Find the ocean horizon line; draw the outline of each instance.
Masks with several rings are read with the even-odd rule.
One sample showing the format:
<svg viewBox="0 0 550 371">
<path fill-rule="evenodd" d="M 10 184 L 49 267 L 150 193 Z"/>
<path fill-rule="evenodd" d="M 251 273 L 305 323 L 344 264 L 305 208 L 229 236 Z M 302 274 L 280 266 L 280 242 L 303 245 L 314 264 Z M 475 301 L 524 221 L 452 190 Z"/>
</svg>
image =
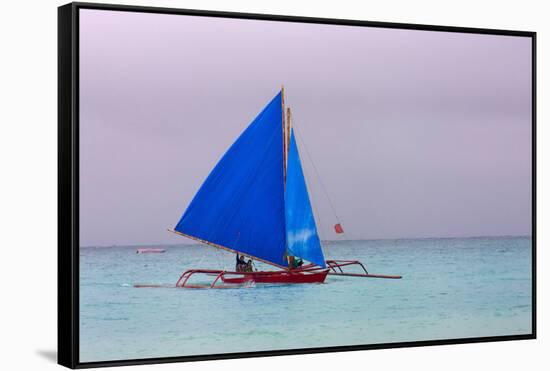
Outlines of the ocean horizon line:
<svg viewBox="0 0 550 371">
<path fill-rule="evenodd" d="M 532 234 L 526 234 L 524 235 L 484 235 L 474 236 L 452 237 L 407 237 L 389 238 L 346 239 L 321 240 L 321 243 L 341 242 L 362 241 L 394 241 L 417 240 L 439 240 L 462 239 L 468 239 L 511 238 L 532 238 Z M 118 244 L 106 245 L 91 245 L 79 246 L 80 249 L 93 248 L 131 248 L 138 247 L 136 248 L 145 247 L 168 247 L 189 246 L 203 245 L 203 243 L 197 242 L 193 242 L 189 243 L 178 243 L 172 244 L 160 243 L 138 244 L 124 244 L 116 245 Z"/>
</svg>

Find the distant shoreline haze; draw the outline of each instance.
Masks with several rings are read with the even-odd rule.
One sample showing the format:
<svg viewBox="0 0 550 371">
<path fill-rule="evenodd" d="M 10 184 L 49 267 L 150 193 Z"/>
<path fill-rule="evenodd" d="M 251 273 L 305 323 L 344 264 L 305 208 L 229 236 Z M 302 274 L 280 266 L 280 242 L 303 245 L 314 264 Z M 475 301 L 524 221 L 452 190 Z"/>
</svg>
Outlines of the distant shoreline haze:
<svg viewBox="0 0 550 371">
<path fill-rule="evenodd" d="M 530 235 L 532 227 L 531 39 L 522 37 L 279 22 L 82 9 L 80 16 L 80 182 L 80 242 L 81 246 L 183 244 L 185 239 L 165 230 L 174 227 L 212 168 L 245 128 L 284 85 L 287 104 L 291 107 L 298 145 L 321 240 L 337 240 L 333 225 L 340 221 L 349 240 L 388 238 L 394 236 L 433 236 Z M 335 218 L 317 177 L 317 171 L 339 216 Z"/>
</svg>

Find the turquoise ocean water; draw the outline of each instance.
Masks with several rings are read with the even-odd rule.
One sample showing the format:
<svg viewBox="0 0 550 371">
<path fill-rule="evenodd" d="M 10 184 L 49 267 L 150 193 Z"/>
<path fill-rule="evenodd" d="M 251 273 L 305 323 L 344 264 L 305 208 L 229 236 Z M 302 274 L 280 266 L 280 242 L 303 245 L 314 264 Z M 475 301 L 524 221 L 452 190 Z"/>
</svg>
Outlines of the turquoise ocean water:
<svg viewBox="0 0 550 371">
<path fill-rule="evenodd" d="M 453 239 L 413 239 L 325 242 L 324 249 L 327 259 L 357 259 L 365 262 L 370 273 L 403 275 L 403 280 L 393 280 L 328 276 L 326 284 L 314 285 L 257 286 L 225 290 L 200 290 L 165 288 L 133 288 L 134 283 L 173 284 L 184 270 L 192 268 L 233 268 L 235 255 L 199 245 L 167 246 L 165 254 L 135 254 L 137 247 L 85 247 L 80 250 L 80 362 L 303 348 L 489 336 L 527 334 L 531 332 L 531 237 L 493 237 Z"/>
</svg>

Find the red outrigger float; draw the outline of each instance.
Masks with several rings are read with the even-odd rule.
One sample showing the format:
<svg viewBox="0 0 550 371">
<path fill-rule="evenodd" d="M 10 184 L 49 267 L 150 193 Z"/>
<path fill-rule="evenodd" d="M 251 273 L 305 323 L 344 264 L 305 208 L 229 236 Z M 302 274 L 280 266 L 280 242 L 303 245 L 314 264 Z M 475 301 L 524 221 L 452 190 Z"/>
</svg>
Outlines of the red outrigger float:
<svg viewBox="0 0 550 371">
<path fill-rule="evenodd" d="M 397 279 L 401 279 L 403 276 L 395 275 L 388 275 L 374 274 L 370 274 L 365 267 L 360 261 L 354 260 L 327 260 L 326 263 L 330 270 L 328 274 L 333 275 L 342 276 L 357 277 L 374 278 Z M 351 266 L 356 265 L 361 267 L 364 273 L 354 273 L 344 272 L 342 268 L 347 266 Z"/>
<path fill-rule="evenodd" d="M 275 271 L 238 272 L 233 271 L 202 269 L 191 269 L 184 272 L 177 281 L 175 287 L 180 288 L 231 288 L 245 286 L 251 284 L 302 284 L 323 283 L 328 275 L 373 278 L 400 279 L 402 276 L 390 275 L 369 274 L 365 267 L 360 261 L 352 260 L 326 260 L 328 268 L 327 270 L 311 264 L 295 269 Z M 191 278 L 197 275 L 204 275 L 213 277 L 211 284 L 197 284 L 189 283 Z M 360 266 L 364 273 L 352 273 L 344 272 L 343 267 L 354 265 Z"/>
<path fill-rule="evenodd" d="M 226 288 L 236 288 L 250 285 L 261 284 L 304 284 L 323 283 L 328 275 L 371 278 L 399 279 L 403 277 L 396 275 L 391 275 L 369 274 L 362 262 L 355 260 L 327 260 L 326 263 L 329 268 L 325 269 L 319 267 L 311 264 L 295 269 L 274 271 L 264 271 L 242 272 L 208 269 L 191 269 L 184 272 L 180 277 L 174 286 L 168 285 L 158 285 L 136 284 L 135 287 L 145 288 L 146 287 L 167 287 L 200 289 L 211 288 L 221 289 Z M 191 283 L 190 281 L 193 276 L 205 276 L 212 277 L 211 283 L 201 284 Z M 348 266 L 359 266 L 364 273 L 355 273 L 345 272 L 342 268 Z"/>
</svg>

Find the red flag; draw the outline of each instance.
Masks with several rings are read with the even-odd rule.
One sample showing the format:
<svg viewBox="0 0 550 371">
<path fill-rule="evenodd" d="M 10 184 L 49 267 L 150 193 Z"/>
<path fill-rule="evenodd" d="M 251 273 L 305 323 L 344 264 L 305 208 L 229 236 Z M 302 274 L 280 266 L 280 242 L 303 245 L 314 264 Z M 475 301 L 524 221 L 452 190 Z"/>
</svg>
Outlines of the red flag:
<svg viewBox="0 0 550 371">
<path fill-rule="evenodd" d="M 345 233 L 344 232 L 344 231 L 340 223 L 336 224 L 335 224 L 334 228 L 336 233 L 339 234 Z"/>
</svg>

